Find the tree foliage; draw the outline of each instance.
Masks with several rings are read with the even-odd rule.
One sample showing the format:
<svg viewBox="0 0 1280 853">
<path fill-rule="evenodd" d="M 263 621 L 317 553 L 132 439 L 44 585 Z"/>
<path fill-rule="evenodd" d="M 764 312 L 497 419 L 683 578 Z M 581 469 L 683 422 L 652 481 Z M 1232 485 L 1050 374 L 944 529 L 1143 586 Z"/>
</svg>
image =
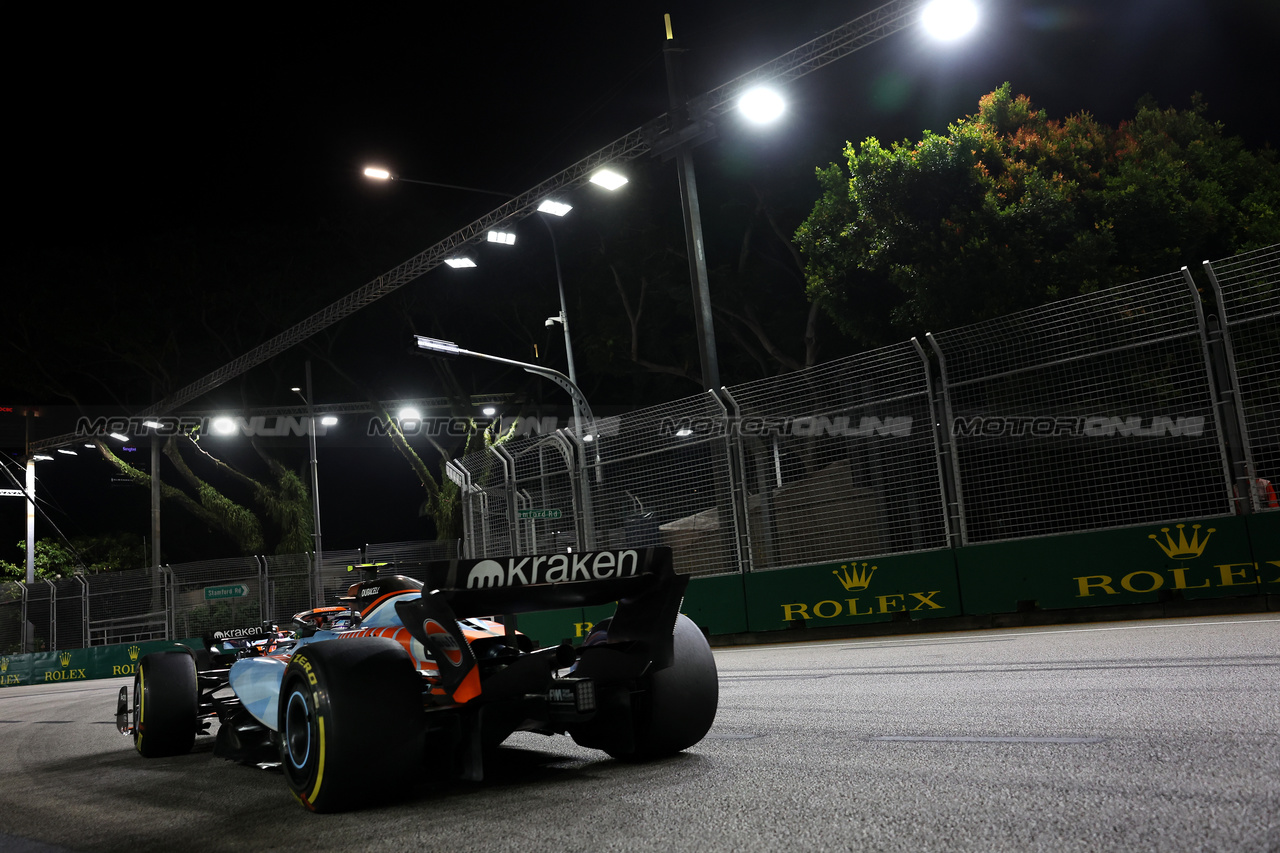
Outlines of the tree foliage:
<svg viewBox="0 0 1280 853">
<path fill-rule="evenodd" d="M 946 136 L 926 131 L 918 142 L 906 140 L 885 146 L 873 138 L 844 148 L 846 163 L 816 170 L 821 196 L 795 236 L 804 257 L 807 292 L 846 332 L 873 346 L 910 334 L 963 325 L 1062 298 L 1178 269 L 1183 265 L 1280 242 L 1280 163 L 1272 150 L 1252 151 L 1207 116 L 1206 104 L 1194 96 L 1190 110 L 1163 109 L 1143 102 L 1133 118 L 1112 128 L 1083 113 L 1056 121 L 1006 84 L 980 99 L 978 112 L 950 124 Z"/>
<path fill-rule="evenodd" d="M 208 453 L 201 447 L 197 435 L 175 434 L 167 438 L 162 452 L 176 470 L 187 489 L 161 482 L 161 500 L 181 508 L 231 542 L 236 552 L 247 555 L 259 553 L 268 548 L 276 554 L 302 553 L 313 549 L 313 512 L 308 489 L 302 478 L 268 454 L 255 441 L 251 443 L 267 474 L 254 474 Z M 150 474 L 129 464 L 102 441 L 97 441 L 98 450 L 118 471 L 140 485 L 150 487 Z"/>
<path fill-rule="evenodd" d="M 117 533 L 99 536 L 79 536 L 67 541 L 44 538 L 36 539 L 34 570 L 37 578 L 54 580 L 72 575 L 144 567 L 147 563 L 148 557 L 142 537 L 127 533 Z M 19 541 L 8 554 L 14 560 L 0 559 L 0 579 L 24 580 L 26 576 L 25 541 Z"/>
</svg>

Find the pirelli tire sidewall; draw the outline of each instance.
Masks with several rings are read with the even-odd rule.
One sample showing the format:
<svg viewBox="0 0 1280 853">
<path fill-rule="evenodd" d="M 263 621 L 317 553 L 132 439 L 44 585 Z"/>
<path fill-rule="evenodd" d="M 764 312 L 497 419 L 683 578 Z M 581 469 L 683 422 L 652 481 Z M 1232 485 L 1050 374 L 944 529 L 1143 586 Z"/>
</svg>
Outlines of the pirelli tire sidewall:
<svg viewBox="0 0 1280 853">
<path fill-rule="evenodd" d="M 187 648 L 148 654 L 139 661 L 134 682 L 134 746 L 143 757 L 152 758 L 187 754 L 193 747 L 198 726 L 199 691 L 195 660 Z"/>
<path fill-rule="evenodd" d="M 290 660 L 281 683 L 278 724 L 282 769 L 291 792 L 304 807 L 317 812 L 335 812 L 363 805 L 375 797 L 381 799 L 403 793 L 412 786 L 422 762 L 423 722 L 422 682 L 407 652 L 396 642 L 386 638 L 361 638 L 324 641 L 304 646 Z"/>
</svg>

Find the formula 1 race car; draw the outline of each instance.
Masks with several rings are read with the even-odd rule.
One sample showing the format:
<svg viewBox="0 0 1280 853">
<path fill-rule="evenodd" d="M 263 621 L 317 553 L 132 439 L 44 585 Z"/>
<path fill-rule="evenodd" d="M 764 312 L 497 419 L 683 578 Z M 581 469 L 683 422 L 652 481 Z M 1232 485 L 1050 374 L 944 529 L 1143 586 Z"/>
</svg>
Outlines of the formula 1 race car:
<svg viewBox="0 0 1280 853">
<path fill-rule="evenodd" d="M 251 764 L 278 764 L 294 797 L 308 809 L 325 812 L 355 808 L 428 774 L 481 780 L 484 754 L 517 730 L 569 735 L 579 744 L 627 761 L 661 758 L 699 743 L 714 722 L 718 699 L 717 669 L 706 637 L 679 609 L 688 578 L 674 573 L 670 548 L 652 548 L 440 562 L 416 567 L 427 582 L 372 570 L 349 590 L 348 604 L 298 614 L 294 636 L 284 640 L 274 633 L 217 642 L 199 652 L 181 646 L 145 656 L 138 664 L 132 703 L 122 686 L 117 709 L 117 726 L 145 758 L 186 754 L 217 719 L 214 754 Z M 601 605 L 617 601 L 615 614 L 594 627 L 579 648 L 568 643 L 535 650 L 529 638 L 481 615 Z"/>
</svg>

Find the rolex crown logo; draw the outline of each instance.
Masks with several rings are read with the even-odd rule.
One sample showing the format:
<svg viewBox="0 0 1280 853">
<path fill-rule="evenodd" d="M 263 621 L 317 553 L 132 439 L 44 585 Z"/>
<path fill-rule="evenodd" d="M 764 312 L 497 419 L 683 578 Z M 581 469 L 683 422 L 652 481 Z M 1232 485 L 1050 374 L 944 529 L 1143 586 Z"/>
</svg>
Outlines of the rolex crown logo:
<svg viewBox="0 0 1280 853">
<path fill-rule="evenodd" d="M 71 661 L 72 656 L 70 651 L 63 651 L 59 656 L 59 660 L 62 666 L 65 667 L 69 665 Z"/>
<path fill-rule="evenodd" d="M 7 672 L 9 666 L 10 660 L 7 656 L 3 658 L 0 658 L 0 672 Z"/>
<path fill-rule="evenodd" d="M 131 661 L 136 662 L 140 654 L 140 647 L 136 645 L 129 646 L 128 653 Z"/>
<path fill-rule="evenodd" d="M 850 564 L 842 565 L 840 570 L 832 570 L 846 591 L 856 591 L 865 590 L 869 585 L 872 575 L 877 567 L 872 565 L 868 570 L 868 564 L 864 562 L 859 572 L 856 563 L 852 564 L 852 575 Z"/>
<path fill-rule="evenodd" d="M 1192 525 L 1193 534 L 1189 542 L 1186 536 L 1183 523 L 1176 526 L 1178 532 L 1176 542 L 1168 527 L 1161 528 L 1161 532 L 1165 534 L 1165 542 L 1161 542 L 1156 534 L 1149 534 L 1149 538 L 1153 540 L 1168 557 L 1176 559 L 1183 558 L 1193 558 L 1201 556 L 1215 528 L 1208 528 L 1202 542 L 1199 537 L 1200 524 Z"/>
</svg>

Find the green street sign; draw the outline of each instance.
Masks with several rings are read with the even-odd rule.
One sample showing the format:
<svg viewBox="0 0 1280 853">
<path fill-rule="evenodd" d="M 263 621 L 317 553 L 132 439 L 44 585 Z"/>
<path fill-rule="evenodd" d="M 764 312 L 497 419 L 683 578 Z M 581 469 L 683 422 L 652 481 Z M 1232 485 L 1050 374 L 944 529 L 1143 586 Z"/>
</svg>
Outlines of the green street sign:
<svg viewBox="0 0 1280 853">
<path fill-rule="evenodd" d="M 517 510 L 518 519 L 558 519 L 562 517 L 562 511 L 559 509 L 552 508 L 550 509 L 521 509 Z"/>
<path fill-rule="evenodd" d="M 242 583 L 236 584 L 204 587 L 204 597 L 206 601 L 222 600 L 227 599 L 248 597 L 249 593 L 249 589 L 248 585 Z"/>
</svg>

